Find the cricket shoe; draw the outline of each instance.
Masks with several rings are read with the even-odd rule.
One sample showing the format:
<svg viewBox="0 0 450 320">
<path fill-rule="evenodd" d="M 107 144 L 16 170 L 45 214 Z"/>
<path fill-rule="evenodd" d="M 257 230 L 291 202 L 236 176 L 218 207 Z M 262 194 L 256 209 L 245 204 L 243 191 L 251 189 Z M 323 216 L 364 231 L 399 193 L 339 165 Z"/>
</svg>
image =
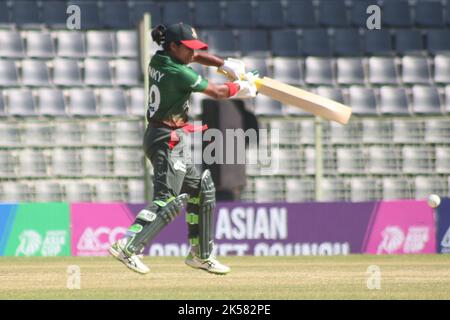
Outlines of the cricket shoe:
<svg viewBox="0 0 450 320">
<path fill-rule="evenodd" d="M 134 254 L 130 256 L 126 254 L 122 248 L 121 242 L 120 240 L 116 242 L 109 248 L 109 253 L 118 260 L 125 264 L 126 266 L 134 271 L 139 273 L 144 274 L 148 273 L 150 270 L 141 260 L 139 256 Z"/>
<path fill-rule="evenodd" d="M 217 260 L 213 255 L 206 259 L 202 259 L 190 252 L 185 260 L 185 264 L 193 268 L 197 269 L 201 269 L 211 273 L 223 275 L 228 273 L 232 270 L 228 266 L 224 265 Z"/>
</svg>

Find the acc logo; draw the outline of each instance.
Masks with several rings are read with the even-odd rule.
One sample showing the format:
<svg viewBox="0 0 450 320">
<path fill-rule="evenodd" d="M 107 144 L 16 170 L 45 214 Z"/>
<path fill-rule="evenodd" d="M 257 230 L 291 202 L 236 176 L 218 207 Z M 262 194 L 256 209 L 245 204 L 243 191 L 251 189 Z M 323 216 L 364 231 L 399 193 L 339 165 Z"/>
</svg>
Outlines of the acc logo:
<svg viewBox="0 0 450 320">
<path fill-rule="evenodd" d="M 65 230 L 55 230 L 47 231 L 44 237 L 35 230 L 24 230 L 19 236 L 20 243 L 15 252 L 15 256 L 31 256 L 39 254 L 43 256 L 57 256 L 61 252 L 63 244 L 65 244 L 66 232 Z"/>
<path fill-rule="evenodd" d="M 110 228 L 102 226 L 95 229 L 91 228 L 86 228 L 79 240 L 77 244 L 78 255 L 105 255 L 108 248 L 112 244 L 120 238 L 126 232 L 126 228 L 122 227 Z"/>
<path fill-rule="evenodd" d="M 410 226 L 406 235 L 399 226 L 388 226 L 381 232 L 382 240 L 379 245 L 377 249 L 377 254 L 387 253 L 389 254 L 393 253 L 398 250 L 402 249 L 403 253 L 416 253 L 421 252 L 424 248 L 429 239 L 429 227 L 421 226 Z"/>
<path fill-rule="evenodd" d="M 443 238 L 442 239 L 441 243 L 442 249 L 441 248 L 442 253 L 449 253 L 450 251 L 450 227 L 449 227 L 446 232 Z"/>
</svg>

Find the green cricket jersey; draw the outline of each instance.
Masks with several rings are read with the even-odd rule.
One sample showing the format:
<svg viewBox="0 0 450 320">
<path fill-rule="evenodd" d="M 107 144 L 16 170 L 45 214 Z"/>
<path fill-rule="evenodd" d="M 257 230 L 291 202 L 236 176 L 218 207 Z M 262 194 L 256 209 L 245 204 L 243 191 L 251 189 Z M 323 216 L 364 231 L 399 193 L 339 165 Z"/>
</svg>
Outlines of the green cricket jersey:
<svg viewBox="0 0 450 320">
<path fill-rule="evenodd" d="M 162 51 L 157 51 L 150 61 L 149 68 L 149 102 L 147 115 L 152 120 L 163 122 L 170 126 L 179 126 L 183 124 L 187 121 L 187 114 L 189 107 L 189 99 L 192 92 L 203 92 L 207 87 L 208 81 L 200 76 L 196 71 L 189 67 L 180 63 Z"/>
</svg>

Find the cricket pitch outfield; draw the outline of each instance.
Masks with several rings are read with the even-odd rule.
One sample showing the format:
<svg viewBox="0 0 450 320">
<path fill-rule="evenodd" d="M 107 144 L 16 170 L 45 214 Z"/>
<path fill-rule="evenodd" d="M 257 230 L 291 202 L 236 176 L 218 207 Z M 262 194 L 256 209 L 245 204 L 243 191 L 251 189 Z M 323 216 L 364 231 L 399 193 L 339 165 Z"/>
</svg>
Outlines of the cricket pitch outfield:
<svg viewBox="0 0 450 320">
<path fill-rule="evenodd" d="M 213 299 L 217 300 L 238 299 L 368 299 L 450 299 L 450 255 L 421 255 L 385 256 L 352 255 L 348 256 L 303 257 L 224 257 L 220 260 L 231 266 L 233 272 L 225 276 L 219 276 L 192 269 L 184 265 L 183 257 L 147 257 L 143 260 L 150 266 L 152 272 L 143 276 L 128 270 L 124 265 L 110 257 L 19 258 L 7 257 L 0 257 L 0 299 L 172 299 Z M 80 289 L 67 289 L 68 277 L 67 268 L 73 264 L 81 268 Z M 372 276 L 368 271 L 369 265 L 379 269 L 379 288 L 368 289 L 368 279 Z"/>
</svg>

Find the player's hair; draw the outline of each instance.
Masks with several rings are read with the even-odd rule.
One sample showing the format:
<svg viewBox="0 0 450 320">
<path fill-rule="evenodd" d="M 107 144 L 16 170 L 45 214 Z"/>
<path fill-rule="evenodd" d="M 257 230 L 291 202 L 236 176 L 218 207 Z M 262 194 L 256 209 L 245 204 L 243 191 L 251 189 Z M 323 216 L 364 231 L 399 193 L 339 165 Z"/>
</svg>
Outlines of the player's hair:
<svg viewBox="0 0 450 320">
<path fill-rule="evenodd" d="M 166 27 L 162 24 L 160 24 L 153 29 L 151 33 L 152 39 L 155 42 L 159 45 L 162 46 L 165 51 L 169 51 L 170 45 L 170 43 L 167 43 L 165 40 Z"/>
</svg>

